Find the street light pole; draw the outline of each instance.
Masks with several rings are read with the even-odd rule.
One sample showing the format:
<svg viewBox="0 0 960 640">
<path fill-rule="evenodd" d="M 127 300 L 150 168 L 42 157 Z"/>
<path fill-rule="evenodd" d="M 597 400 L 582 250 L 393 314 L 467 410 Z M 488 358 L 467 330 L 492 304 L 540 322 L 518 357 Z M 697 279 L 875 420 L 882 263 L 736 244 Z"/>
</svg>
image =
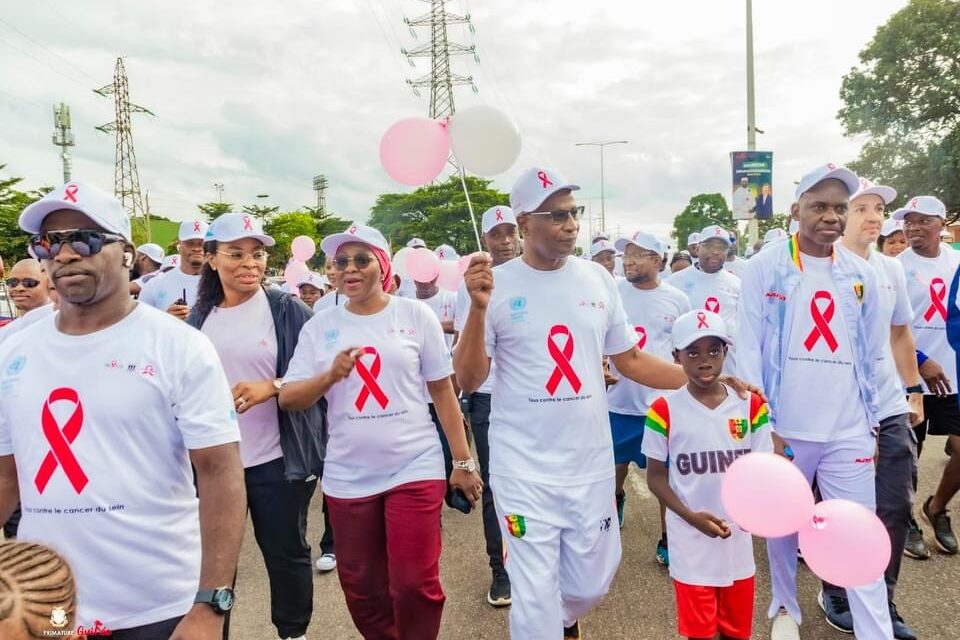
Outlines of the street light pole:
<svg viewBox="0 0 960 640">
<path fill-rule="evenodd" d="M 575 146 L 594 146 L 599 147 L 600 151 L 601 197 L 601 204 L 600 231 L 606 231 L 605 220 L 605 192 L 604 169 L 604 147 L 613 144 L 628 144 L 629 141 L 622 140 L 620 141 L 584 142 L 575 144 Z"/>
<path fill-rule="evenodd" d="M 746 0 L 746 33 L 747 113 L 747 145 L 748 151 L 756 151 L 756 146 L 755 86 L 754 75 L 753 19 L 752 14 L 752 0 Z M 759 225 L 755 213 L 748 223 L 748 234 L 750 247 L 757 242 L 759 234 Z"/>
</svg>

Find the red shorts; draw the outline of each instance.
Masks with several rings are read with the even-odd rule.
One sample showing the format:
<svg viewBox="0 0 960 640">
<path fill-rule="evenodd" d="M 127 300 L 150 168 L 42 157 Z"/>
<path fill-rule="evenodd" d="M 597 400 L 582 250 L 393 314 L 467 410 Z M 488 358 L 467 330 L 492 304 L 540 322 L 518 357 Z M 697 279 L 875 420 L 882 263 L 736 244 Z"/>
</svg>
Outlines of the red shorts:
<svg viewBox="0 0 960 640">
<path fill-rule="evenodd" d="M 700 586 L 687 584 L 674 580 L 677 603 L 678 623 L 678 631 L 680 635 L 690 638 L 714 638 L 718 632 L 729 638 L 750 639 L 752 631 L 754 596 L 754 577 L 752 576 L 725 587 Z"/>
</svg>

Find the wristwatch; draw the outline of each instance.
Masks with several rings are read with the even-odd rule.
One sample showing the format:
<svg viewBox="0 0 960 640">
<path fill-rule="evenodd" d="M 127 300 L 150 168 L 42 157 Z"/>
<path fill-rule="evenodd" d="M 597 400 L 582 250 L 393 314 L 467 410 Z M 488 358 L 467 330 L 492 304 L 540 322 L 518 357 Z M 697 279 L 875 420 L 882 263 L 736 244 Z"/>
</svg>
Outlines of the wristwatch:
<svg viewBox="0 0 960 640">
<path fill-rule="evenodd" d="M 911 394 L 915 393 L 922 394 L 923 392 L 923 387 L 919 384 L 917 384 L 906 388 L 905 390 L 907 394 Z"/>
<path fill-rule="evenodd" d="M 279 395 L 283 385 L 283 381 L 281 378 L 277 378 L 273 380 L 273 385 L 278 395 Z"/>
<path fill-rule="evenodd" d="M 470 473 L 474 473 L 478 471 L 478 467 L 474 459 L 471 458 L 466 460 L 453 460 L 453 468 L 456 469 L 464 470 Z"/>
<path fill-rule="evenodd" d="M 222 615 L 225 614 L 233 608 L 235 601 L 235 596 L 234 591 L 230 588 L 225 586 L 218 588 L 198 591 L 195 597 L 194 603 L 200 603 L 207 604 L 217 613 Z"/>
</svg>

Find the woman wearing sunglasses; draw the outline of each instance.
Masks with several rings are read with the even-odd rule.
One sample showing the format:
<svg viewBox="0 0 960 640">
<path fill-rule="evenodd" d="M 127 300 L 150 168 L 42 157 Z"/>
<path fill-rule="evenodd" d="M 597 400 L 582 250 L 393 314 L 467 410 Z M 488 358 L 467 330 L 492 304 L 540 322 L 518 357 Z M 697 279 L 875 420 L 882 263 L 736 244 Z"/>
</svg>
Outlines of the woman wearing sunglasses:
<svg viewBox="0 0 960 640">
<path fill-rule="evenodd" d="M 234 406 L 239 418 L 241 435 L 240 452 L 245 471 L 248 506 L 257 542 L 263 554 L 270 583 L 272 620 L 281 638 L 303 638 L 312 614 L 313 590 L 310 548 L 306 540 L 306 521 L 309 504 L 322 470 L 324 418 L 321 406 L 315 403 L 303 406 L 303 411 L 279 410 L 277 403 L 281 377 L 285 373 L 302 327 L 312 315 L 307 307 L 281 290 L 261 286 L 267 262 L 266 247 L 273 246 L 275 241 L 262 231 L 261 222 L 240 214 L 227 213 L 217 218 L 208 231 L 204 247 L 206 261 L 201 271 L 197 301 L 187 322 L 205 333 L 214 344 L 232 386 Z"/>
<path fill-rule="evenodd" d="M 280 407 L 299 410 L 327 398 L 330 433 L 323 482 L 337 545 L 338 574 L 353 621 L 363 637 L 426 640 L 437 638 L 445 598 L 439 579 L 441 506 L 447 485 L 440 442 L 421 392 L 425 382 L 453 452 L 454 469 L 448 482 L 472 503 L 481 497 L 482 483 L 466 441 L 460 410 L 450 378 L 452 366 L 439 321 L 425 304 L 387 294 L 393 282 L 387 242 L 377 230 L 354 223 L 346 232 L 326 237 L 320 248 L 334 258 L 340 293 L 348 302 L 320 312 L 306 326 L 281 390 Z"/>
</svg>

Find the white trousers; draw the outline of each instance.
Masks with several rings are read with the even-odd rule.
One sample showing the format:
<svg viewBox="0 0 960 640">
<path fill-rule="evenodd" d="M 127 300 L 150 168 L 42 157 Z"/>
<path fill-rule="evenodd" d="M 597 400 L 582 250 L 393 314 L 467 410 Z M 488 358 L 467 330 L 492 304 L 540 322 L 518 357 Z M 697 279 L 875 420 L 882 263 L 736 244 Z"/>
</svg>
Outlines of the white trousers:
<svg viewBox="0 0 960 640">
<path fill-rule="evenodd" d="M 613 476 L 600 482 L 575 486 L 551 486 L 492 474 L 490 480 L 499 522 L 506 545 L 505 564 L 511 583 L 510 637 L 514 640 L 556 640 L 562 636 L 563 627 L 571 625 L 598 604 L 606 594 L 615 575 L 621 558 L 621 547 L 615 501 L 615 481 Z"/>
<path fill-rule="evenodd" d="M 795 454 L 794 462 L 812 484 L 814 476 L 823 500 L 841 498 L 856 502 L 872 510 L 876 508 L 875 468 L 872 461 L 877 441 L 869 433 L 859 437 L 824 443 L 786 439 Z M 794 535 L 767 540 L 767 547 L 772 579 L 772 600 L 768 614 L 772 618 L 782 606 L 796 622 L 801 623 L 801 613 L 797 598 L 796 582 L 798 535 Z M 866 640 L 881 640 L 893 638 L 885 583 L 881 575 L 876 581 L 865 586 L 847 590 L 854 626 L 855 637 Z"/>
</svg>

